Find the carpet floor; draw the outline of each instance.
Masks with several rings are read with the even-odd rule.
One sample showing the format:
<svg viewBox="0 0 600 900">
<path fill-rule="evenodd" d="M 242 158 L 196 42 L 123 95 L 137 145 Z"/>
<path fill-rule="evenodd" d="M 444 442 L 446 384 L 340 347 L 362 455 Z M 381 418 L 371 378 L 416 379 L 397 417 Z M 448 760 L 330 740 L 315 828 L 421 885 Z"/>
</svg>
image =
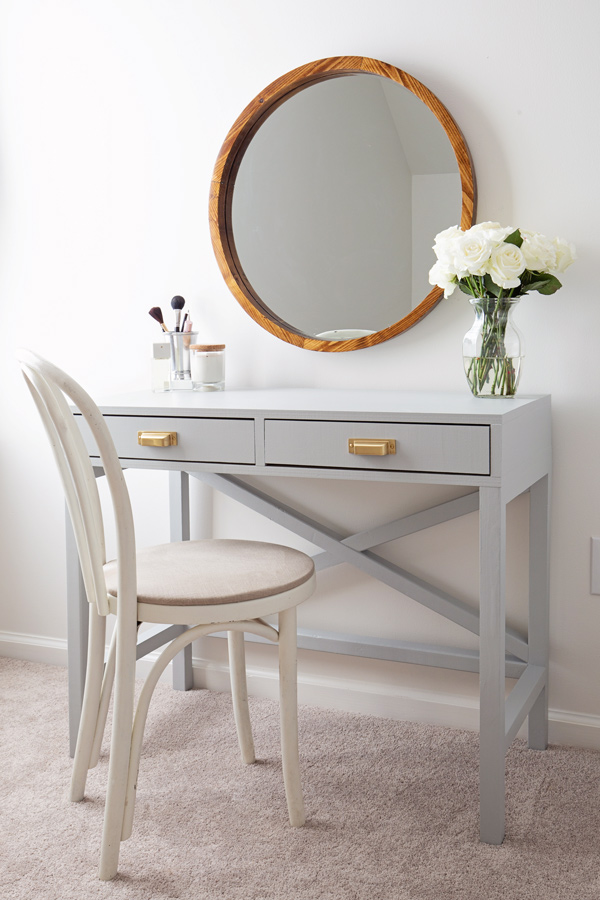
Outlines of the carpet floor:
<svg viewBox="0 0 600 900">
<path fill-rule="evenodd" d="M 66 671 L 62 668 L 0 658 L 0 899 L 5 900 L 113 900 L 389 900 L 600 900 L 600 754 L 593 751 L 552 746 L 545 752 L 529 751 L 517 740 L 507 755 L 507 836 L 501 847 L 478 842 L 478 735 L 471 733 L 307 707 L 300 708 L 301 765 L 307 816 L 306 827 L 292 830 L 287 821 L 280 762 L 278 704 L 267 700 L 250 700 L 258 763 L 244 767 L 239 757 L 229 695 L 199 690 L 183 693 L 159 684 L 150 710 L 141 765 L 133 837 L 122 845 L 119 876 L 109 884 L 96 880 L 108 754 L 105 747 L 98 767 L 89 774 L 86 801 L 75 805 L 67 801 L 71 762 L 66 749 L 67 731 Z"/>
</svg>

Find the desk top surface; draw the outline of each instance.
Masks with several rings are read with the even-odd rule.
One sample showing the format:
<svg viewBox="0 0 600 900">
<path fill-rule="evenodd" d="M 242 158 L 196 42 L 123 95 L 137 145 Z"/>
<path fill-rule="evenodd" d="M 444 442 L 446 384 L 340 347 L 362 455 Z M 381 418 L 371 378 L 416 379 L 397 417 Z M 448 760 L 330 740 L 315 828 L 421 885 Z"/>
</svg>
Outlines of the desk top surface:
<svg viewBox="0 0 600 900">
<path fill-rule="evenodd" d="M 175 416 L 214 415 L 218 416 L 271 415 L 300 417 L 304 414 L 324 418 L 389 416 L 394 419 L 405 415 L 414 420 L 465 421 L 494 424 L 518 417 L 534 408 L 551 404 L 549 395 L 483 399 L 473 397 L 467 392 L 446 392 L 301 388 L 277 388 L 269 389 L 226 390 L 219 392 L 201 392 L 182 390 L 160 393 L 148 391 L 126 393 L 99 398 L 98 404 L 105 415 L 136 415 Z"/>
</svg>

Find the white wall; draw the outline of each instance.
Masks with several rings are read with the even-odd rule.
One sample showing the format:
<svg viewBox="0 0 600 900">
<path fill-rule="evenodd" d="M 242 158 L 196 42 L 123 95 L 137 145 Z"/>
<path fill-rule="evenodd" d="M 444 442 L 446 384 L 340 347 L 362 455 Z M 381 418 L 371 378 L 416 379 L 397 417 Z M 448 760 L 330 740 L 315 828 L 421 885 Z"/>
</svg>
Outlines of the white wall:
<svg viewBox="0 0 600 900">
<path fill-rule="evenodd" d="M 203 2 L 199 0 L 6 0 L 0 7 L 0 289 L 2 312 L 0 486 L 2 594 L 0 613 L 0 652 L 63 660 L 65 634 L 62 504 L 48 452 L 11 354 L 18 343 L 41 351 L 71 371 L 93 394 L 147 386 L 149 347 L 159 334 L 146 310 L 184 294 L 207 336 L 227 341 L 229 386 L 360 386 L 466 390 L 459 351 L 472 316 L 465 297 L 444 301 L 415 329 L 373 349 L 346 354 L 318 354 L 292 348 L 259 329 L 228 293 L 212 255 L 207 220 L 208 189 L 215 157 L 232 122 L 248 101 L 280 74 L 314 58 L 363 53 L 406 69 L 436 93 L 457 119 L 472 152 L 479 188 L 479 220 L 493 219 L 574 240 L 581 259 L 564 275 L 565 288 L 555 297 L 527 296 L 516 314 L 528 345 L 521 391 L 553 394 L 555 464 L 551 578 L 552 664 L 550 699 L 554 739 L 600 746 L 600 599 L 589 594 L 589 538 L 600 534 L 599 415 L 600 306 L 594 274 L 598 253 L 600 119 L 597 114 L 599 8 L 587 0 L 507 0 L 499 7 L 473 0 L 426 0 L 418 5 L 389 0 L 305 0 L 301 10 L 274 0 Z M 475 725 L 476 680 L 473 676 L 304 652 L 300 667 L 303 699 L 441 722 Z M 467 645 L 464 634 L 363 576 L 342 568 L 323 573 L 318 597 L 302 610 L 302 624 L 351 630 Z M 473 604 L 477 602 L 477 519 L 472 516 L 398 542 L 385 551 Z M 358 530 L 399 508 L 412 511 L 446 494 L 442 490 L 309 482 L 302 487 L 302 501 L 339 527 Z M 163 474 L 131 473 L 142 544 L 166 539 L 166 486 Z M 522 624 L 525 604 L 527 500 L 521 498 L 510 507 L 510 621 Z M 227 501 L 214 503 L 217 533 L 282 534 Z M 201 679 L 221 686 L 223 643 L 213 639 L 197 647 Z M 255 689 L 268 689 L 272 658 L 258 647 L 251 653 Z M 283 496 L 299 496 L 299 483 L 284 478 L 273 487 Z"/>
</svg>

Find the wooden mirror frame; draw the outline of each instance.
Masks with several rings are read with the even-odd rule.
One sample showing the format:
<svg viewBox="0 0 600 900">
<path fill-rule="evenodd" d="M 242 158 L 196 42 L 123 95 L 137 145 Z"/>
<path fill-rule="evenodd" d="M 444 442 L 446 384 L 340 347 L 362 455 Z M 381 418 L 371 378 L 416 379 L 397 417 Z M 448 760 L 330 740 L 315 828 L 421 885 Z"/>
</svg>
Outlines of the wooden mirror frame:
<svg viewBox="0 0 600 900">
<path fill-rule="evenodd" d="M 232 126 L 219 153 L 212 179 L 209 206 L 210 233 L 217 261 L 227 286 L 244 309 L 256 322 L 273 335 L 296 346 L 315 351 L 340 352 L 365 348 L 385 341 L 407 330 L 427 315 L 443 296 L 443 290 L 435 286 L 419 305 L 397 322 L 371 335 L 349 340 L 331 341 L 308 336 L 280 318 L 262 301 L 248 281 L 236 253 L 231 221 L 233 190 L 238 169 L 245 151 L 257 130 L 268 116 L 293 95 L 319 82 L 350 74 L 368 73 L 385 77 L 404 86 L 423 102 L 434 114 L 444 129 L 456 156 L 461 183 L 462 201 L 460 227 L 466 230 L 474 223 L 476 196 L 475 177 L 469 152 L 463 136 L 449 112 L 431 91 L 409 74 L 391 65 L 374 59 L 361 57 L 334 57 L 316 61 L 292 70 L 272 83 L 247 106 Z"/>
</svg>

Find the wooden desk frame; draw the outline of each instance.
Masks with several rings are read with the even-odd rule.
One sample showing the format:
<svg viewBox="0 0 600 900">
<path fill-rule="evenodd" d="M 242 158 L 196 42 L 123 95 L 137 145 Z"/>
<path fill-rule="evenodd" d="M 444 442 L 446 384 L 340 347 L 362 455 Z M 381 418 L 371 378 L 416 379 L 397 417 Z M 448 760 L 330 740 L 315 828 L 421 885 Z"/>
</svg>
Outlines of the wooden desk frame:
<svg viewBox="0 0 600 900">
<path fill-rule="evenodd" d="M 480 837 L 483 842 L 498 844 L 504 839 L 505 752 L 527 717 L 529 748 L 540 750 L 547 748 L 548 586 L 550 439 L 550 397 L 482 401 L 460 395 L 354 391 L 262 391 L 224 392 L 220 395 L 183 393 L 129 395 L 102 404 L 124 467 L 167 469 L 170 473 L 171 540 L 189 540 L 189 476 L 194 477 L 322 548 L 314 557 L 317 570 L 347 562 L 480 637 L 480 652 L 352 635 L 299 631 L 298 647 L 480 673 Z M 244 482 L 243 474 L 356 479 L 407 483 L 464 485 L 473 489 L 466 495 L 357 534 L 342 535 Z M 372 552 L 376 546 L 479 509 L 480 612 Z M 402 469 L 402 458 L 381 462 L 372 457 L 352 461 L 325 465 L 335 453 L 328 446 L 330 424 L 356 438 L 362 427 L 371 434 L 375 422 L 379 430 L 400 428 L 400 448 L 412 425 L 432 425 L 431 437 L 444 457 L 447 432 L 438 429 L 446 425 L 460 428 L 475 425 L 489 428 L 489 469 L 481 473 Z M 175 448 L 144 450 L 145 458 L 136 455 L 122 433 L 132 434 L 156 422 L 158 431 L 168 419 L 172 428 L 216 427 L 218 455 L 232 453 L 219 438 L 220 428 L 250 422 L 254 438 L 253 459 L 242 463 L 212 459 L 173 458 Z M 529 617 L 528 638 L 505 625 L 506 505 L 523 492 L 529 492 Z M 69 681 L 72 742 L 76 734 L 84 682 L 87 639 L 87 609 L 73 538 L 67 527 Z M 285 439 L 288 429 L 306 424 L 325 430 L 323 445 L 306 449 L 323 464 L 298 465 Z M 192 687 L 191 646 L 174 661 L 173 682 L 177 689 Z M 137 651 L 139 658 L 155 649 L 182 628 L 174 625 L 164 633 L 144 634 Z M 465 431 L 465 459 L 473 457 L 472 432 Z M 282 448 L 268 438 L 269 429 L 283 436 Z M 505 700 L 505 677 L 518 679 Z M 463 451 L 450 448 L 453 465 L 461 461 Z"/>
</svg>

